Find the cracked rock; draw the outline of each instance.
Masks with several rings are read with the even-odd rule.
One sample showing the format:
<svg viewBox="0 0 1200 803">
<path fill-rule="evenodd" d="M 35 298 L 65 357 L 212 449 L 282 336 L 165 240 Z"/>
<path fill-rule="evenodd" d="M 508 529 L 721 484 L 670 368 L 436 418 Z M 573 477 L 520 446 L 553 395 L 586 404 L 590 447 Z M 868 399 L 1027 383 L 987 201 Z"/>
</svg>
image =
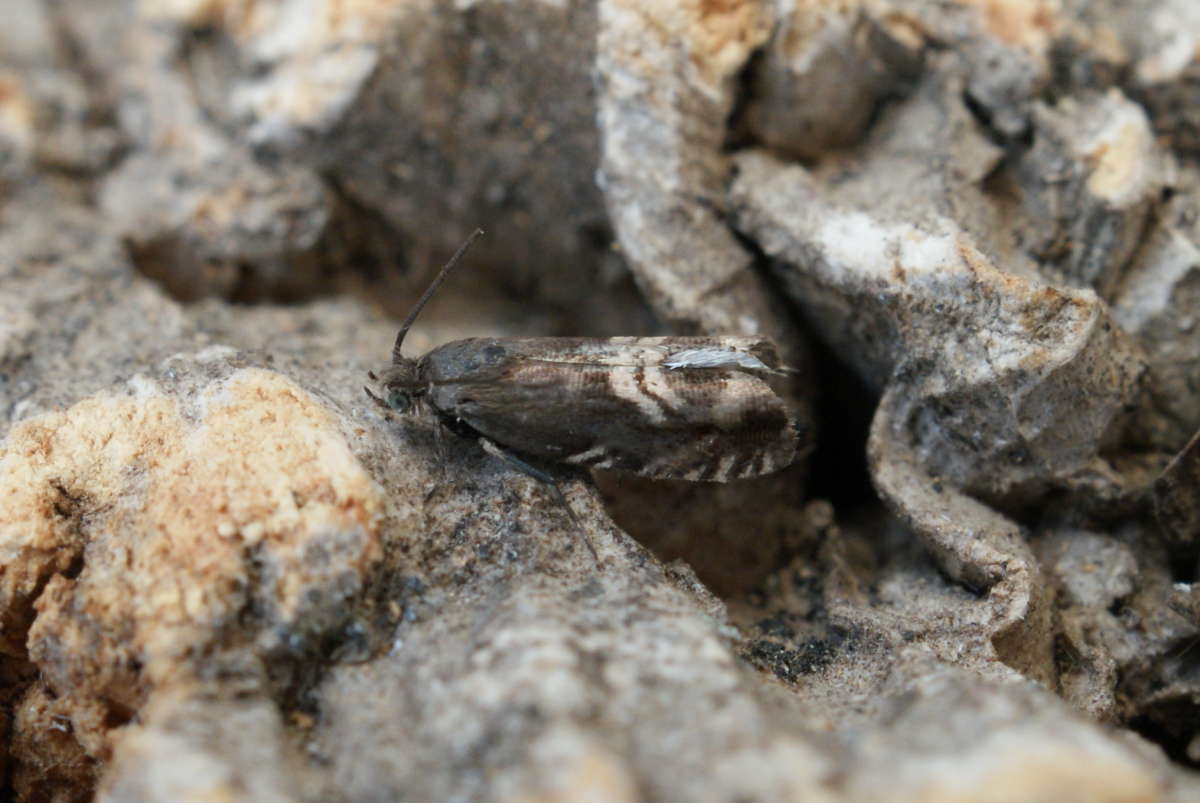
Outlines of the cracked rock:
<svg viewBox="0 0 1200 803">
<path fill-rule="evenodd" d="M 651 3 L 617 0 L 348 3 L 335 0 L 11 0 L 0 54 L 0 798 L 27 801 L 707 800 L 732 801 L 1196 800 L 1200 789 L 1200 584 L 1196 290 L 1195 15 L 1188 0 L 1045 2 L 1038 0 Z M 779 342 L 791 412 L 816 447 L 778 475 L 715 488 L 544 466 L 557 490 L 487 453 L 455 423 L 384 412 L 361 391 L 432 273 L 476 226 L 488 231 L 407 337 L 411 356 L 468 335 L 758 334 Z"/>
</svg>

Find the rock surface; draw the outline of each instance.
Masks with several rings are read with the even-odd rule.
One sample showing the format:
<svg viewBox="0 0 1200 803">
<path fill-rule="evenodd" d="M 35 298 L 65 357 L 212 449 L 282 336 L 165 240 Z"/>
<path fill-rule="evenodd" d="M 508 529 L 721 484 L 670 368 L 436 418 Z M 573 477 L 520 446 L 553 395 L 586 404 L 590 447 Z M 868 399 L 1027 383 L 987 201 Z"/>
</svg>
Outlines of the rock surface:
<svg viewBox="0 0 1200 803">
<path fill-rule="evenodd" d="M 1186 0 L 741 2 L 319 2 L 12 0 L 11 22 L 0 28 L 0 680 L 0 796 L 17 800 L 1006 800 L 1185 801 L 1200 797 L 1199 652 L 1200 339 L 1196 84 L 1200 20 Z M 568 511 L 545 486 L 426 421 L 386 416 L 360 390 L 367 370 L 385 361 L 397 322 L 439 262 L 477 224 L 489 233 L 410 335 L 411 354 L 465 335 L 705 333 L 768 334 L 795 368 L 790 405 L 817 448 L 779 476 L 716 488 L 557 472 Z"/>
</svg>

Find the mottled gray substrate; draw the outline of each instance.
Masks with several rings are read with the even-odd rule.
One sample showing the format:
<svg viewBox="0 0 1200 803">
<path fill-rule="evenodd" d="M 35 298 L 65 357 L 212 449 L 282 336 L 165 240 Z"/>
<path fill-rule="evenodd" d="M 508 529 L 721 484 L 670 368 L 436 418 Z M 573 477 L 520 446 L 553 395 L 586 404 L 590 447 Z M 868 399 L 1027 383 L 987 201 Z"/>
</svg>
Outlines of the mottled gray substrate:
<svg viewBox="0 0 1200 803">
<path fill-rule="evenodd" d="M 0 795 L 21 800 L 465 800 L 1180 801 L 1200 798 L 1200 685 L 1200 512 L 1200 172 L 1197 168 L 1200 16 L 1191 0 L 737 2 L 317 2 L 8 0 L 0 44 Z M 408 341 L 412 354 L 465 334 L 762 333 L 777 339 L 797 371 L 792 403 L 819 446 L 788 473 L 723 489 L 562 474 L 575 522 L 540 484 L 425 424 L 386 419 L 360 391 L 366 370 L 386 359 L 397 318 L 445 255 L 477 224 L 489 233 Z"/>
</svg>

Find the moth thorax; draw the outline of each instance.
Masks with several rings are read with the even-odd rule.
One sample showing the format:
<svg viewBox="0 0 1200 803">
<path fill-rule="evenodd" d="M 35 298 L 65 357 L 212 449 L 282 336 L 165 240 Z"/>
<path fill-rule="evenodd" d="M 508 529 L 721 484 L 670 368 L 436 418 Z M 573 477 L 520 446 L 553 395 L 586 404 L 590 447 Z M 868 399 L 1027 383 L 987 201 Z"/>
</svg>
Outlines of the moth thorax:
<svg viewBox="0 0 1200 803">
<path fill-rule="evenodd" d="M 418 381 L 417 360 L 406 359 L 401 362 L 397 362 L 379 371 L 378 378 L 381 387 L 385 390 L 396 389 L 413 390 L 423 382 Z"/>
</svg>

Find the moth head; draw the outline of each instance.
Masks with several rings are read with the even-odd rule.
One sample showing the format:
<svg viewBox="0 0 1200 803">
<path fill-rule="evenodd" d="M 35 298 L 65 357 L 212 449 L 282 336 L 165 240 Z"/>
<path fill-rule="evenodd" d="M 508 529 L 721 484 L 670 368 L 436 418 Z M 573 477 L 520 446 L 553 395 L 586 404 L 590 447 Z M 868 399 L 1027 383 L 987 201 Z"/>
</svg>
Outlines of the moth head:
<svg viewBox="0 0 1200 803">
<path fill-rule="evenodd" d="M 376 383 L 379 389 L 378 395 L 367 388 L 363 388 L 375 402 L 387 410 L 402 414 L 414 413 L 427 389 L 427 385 L 418 379 L 417 362 L 413 360 L 404 360 L 388 367 L 377 375 L 373 372 L 368 373 L 369 378 Z"/>
<path fill-rule="evenodd" d="M 381 395 L 377 395 L 367 388 L 363 388 L 367 395 L 384 408 L 404 414 L 413 410 L 419 403 L 428 388 L 418 378 L 417 361 L 403 357 L 402 345 L 407 333 L 424 307 L 476 239 L 484 233 L 481 229 L 476 229 L 459 248 L 438 274 L 403 322 L 397 335 L 392 351 L 393 363 L 377 376 L 370 371 L 368 377 L 379 384 Z"/>
</svg>

